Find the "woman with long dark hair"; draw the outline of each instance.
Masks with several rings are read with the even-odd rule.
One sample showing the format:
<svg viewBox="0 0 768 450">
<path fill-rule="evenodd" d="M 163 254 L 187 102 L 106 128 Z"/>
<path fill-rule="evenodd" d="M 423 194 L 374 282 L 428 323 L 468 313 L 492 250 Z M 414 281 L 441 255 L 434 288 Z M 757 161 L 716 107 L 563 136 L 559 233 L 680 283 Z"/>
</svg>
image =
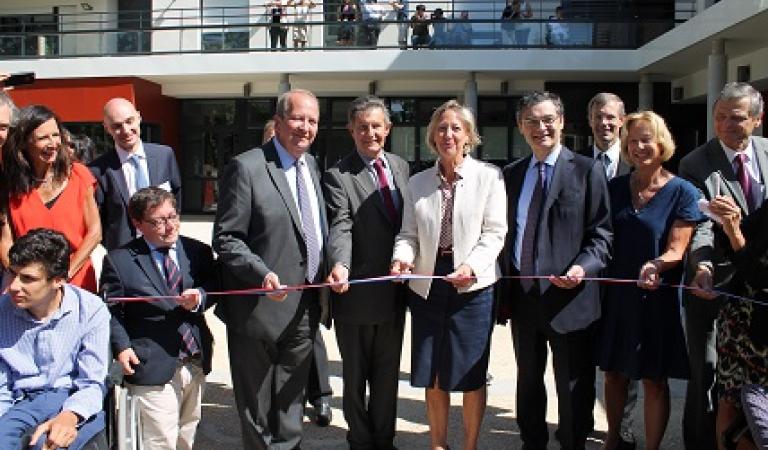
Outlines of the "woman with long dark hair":
<svg viewBox="0 0 768 450">
<path fill-rule="evenodd" d="M 61 123 L 52 110 L 42 105 L 31 105 L 20 110 L 17 126 L 3 150 L 3 166 L 5 174 L 5 191 L 7 195 L 6 218 L 0 238 L 0 258 L 4 266 L 8 268 L 8 251 L 14 239 L 22 236 L 36 228 L 45 228 L 55 230 L 64 234 L 73 250 L 68 277 L 70 283 L 95 292 L 96 288 L 95 274 L 90 258 L 91 253 L 101 240 L 101 224 L 94 196 L 95 180 L 87 168 L 79 163 L 71 161 L 69 153 L 62 144 Z"/>
</svg>

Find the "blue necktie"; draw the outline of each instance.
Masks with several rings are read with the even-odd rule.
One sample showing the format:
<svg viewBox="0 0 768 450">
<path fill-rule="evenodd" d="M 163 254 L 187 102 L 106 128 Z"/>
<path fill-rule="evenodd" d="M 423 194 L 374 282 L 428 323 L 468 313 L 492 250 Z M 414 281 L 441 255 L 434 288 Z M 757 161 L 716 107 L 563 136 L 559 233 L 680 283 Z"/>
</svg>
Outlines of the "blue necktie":
<svg viewBox="0 0 768 450">
<path fill-rule="evenodd" d="M 143 169 L 140 163 L 140 157 L 136 154 L 132 154 L 129 158 L 130 163 L 134 170 L 134 179 L 136 191 L 150 186 L 149 181 L 147 175 Z"/>
<path fill-rule="evenodd" d="M 520 261 L 520 276 L 531 276 L 536 274 L 535 257 L 536 259 L 536 242 L 537 228 L 544 197 L 544 188 L 546 181 L 546 165 L 542 162 L 537 162 L 535 166 L 537 170 L 537 177 L 536 182 L 529 205 L 521 246 Z M 526 279 L 522 279 L 521 286 L 528 292 L 534 284 L 534 280 Z"/>
<path fill-rule="evenodd" d="M 300 213 L 305 240 L 307 255 L 307 268 L 306 277 L 308 281 L 313 282 L 317 274 L 319 266 L 320 252 L 319 242 L 315 227 L 315 222 L 311 206 L 311 202 L 303 174 L 305 167 L 304 160 L 298 159 L 295 164 L 296 170 L 296 187 Z"/>
</svg>

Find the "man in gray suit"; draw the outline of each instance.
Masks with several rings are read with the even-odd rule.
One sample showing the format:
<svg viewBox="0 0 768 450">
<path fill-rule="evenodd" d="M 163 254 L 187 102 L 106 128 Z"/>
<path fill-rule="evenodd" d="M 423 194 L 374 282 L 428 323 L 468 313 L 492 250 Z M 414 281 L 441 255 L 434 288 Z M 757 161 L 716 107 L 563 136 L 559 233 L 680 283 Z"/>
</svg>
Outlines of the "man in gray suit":
<svg viewBox="0 0 768 450">
<path fill-rule="evenodd" d="M 631 168 L 620 156 L 621 150 L 620 132 L 626 116 L 624 103 L 620 97 L 612 93 L 602 92 L 597 94 L 589 101 L 587 109 L 588 115 L 588 120 L 593 136 L 593 145 L 580 153 L 585 156 L 596 159 L 602 163 L 608 180 L 628 174 Z M 638 384 L 637 380 L 630 380 L 625 406 L 620 428 L 620 437 L 621 441 L 615 450 L 634 450 L 636 446 L 633 430 L 633 412 L 637 402 Z"/>
<path fill-rule="evenodd" d="M 323 280 L 327 272 L 324 267 L 324 241 L 328 230 L 317 162 L 308 152 L 317 134 L 319 109 L 316 97 L 309 91 L 293 90 L 279 96 L 275 117 L 275 137 L 268 143 L 232 158 L 221 179 L 213 245 L 223 266 L 225 289 L 244 289 L 258 287 L 274 290 L 265 296 L 251 295 L 230 296 L 218 303 L 217 314 L 226 322 L 232 377 L 236 403 L 240 417 L 245 449 L 289 450 L 299 448 L 302 434 L 302 402 L 310 365 L 313 342 L 320 314 L 319 292 L 314 289 L 299 291 L 280 291 L 286 285 L 293 286 Z"/>
<path fill-rule="evenodd" d="M 699 188 L 707 200 L 719 195 L 731 196 L 741 208 L 742 216 L 746 216 L 766 199 L 766 181 L 768 177 L 768 139 L 752 136 L 752 132 L 761 124 L 763 113 L 763 100 L 761 94 L 747 83 L 732 82 L 725 85 L 714 105 L 714 125 L 716 137 L 693 151 L 682 159 L 679 166 L 679 173 Z M 724 286 L 732 271 L 724 254 L 729 245 L 727 239 L 720 228 L 708 221 L 697 225 L 691 244 L 689 260 L 692 274 L 691 286 L 698 290 L 693 292 L 699 297 L 687 295 L 685 300 L 685 319 L 691 375 L 687 388 L 683 420 L 683 434 L 686 450 L 714 449 L 716 445 L 715 424 L 717 397 L 715 390 L 716 350 L 715 346 L 716 330 L 715 323 L 720 305 L 707 290 Z M 717 435 L 723 431 L 718 425 Z"/>
<path fill-rule="evenodd" d="M 357 148 L 326 172 L 324 182 L 330 221 L 328 249 L 329 261 L 333 267 L 328 281 L 340 283 L 353 279 L 381 276 L 388 273 L 395 238 L 401 226 L 402 207 L 408 199 L 408 164 L 398 156 L 383 151 L 391 126 L 389 114 L 382 100 L 369 96 L 359 98 L 351 103 L 348 113 L 348 128 Z M 395 433 L 399 366 L 404 328 L 405 293 L 403 284 L 389 283 L 351 285 L 343 284 L 334 286 L 333 311 L 337 340 L 342 358 L 344 387 L 343 411 L 350 430 L 346 436 L 351 450 L 392 450 Z M 370 399 L 366 406 L 366 383 L 370 391 Z"/>
</svg>

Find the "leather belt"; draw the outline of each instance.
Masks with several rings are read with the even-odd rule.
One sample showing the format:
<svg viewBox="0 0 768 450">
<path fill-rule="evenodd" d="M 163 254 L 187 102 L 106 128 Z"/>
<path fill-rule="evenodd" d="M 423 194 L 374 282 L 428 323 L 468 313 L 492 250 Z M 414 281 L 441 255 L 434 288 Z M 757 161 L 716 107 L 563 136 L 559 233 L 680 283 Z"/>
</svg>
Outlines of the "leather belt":
<svg viewBox="0 0 768 450">
<path fill-rule="evenodd" d="M 439 257 L 441 257 L 452 256 L 453 252 L 452 247 L 448 247 L 450 248 L 438 248 L 437 255 Z"/>
</svg>

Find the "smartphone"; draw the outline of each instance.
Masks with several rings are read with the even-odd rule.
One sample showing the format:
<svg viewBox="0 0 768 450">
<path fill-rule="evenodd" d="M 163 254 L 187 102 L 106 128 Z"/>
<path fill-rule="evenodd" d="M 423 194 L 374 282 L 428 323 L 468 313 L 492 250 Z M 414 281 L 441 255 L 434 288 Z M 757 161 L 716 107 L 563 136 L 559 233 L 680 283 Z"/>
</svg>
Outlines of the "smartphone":
<svg viewBox="0 0 768 450">
<path fill-rule="evenodd" d="M 21 73 L 16 73 L 12 74 L 2 82 L 7 87 L 25 85 L 34 83 L 36 76 L 34 72 L 23 72 Z"/>
</svg>

